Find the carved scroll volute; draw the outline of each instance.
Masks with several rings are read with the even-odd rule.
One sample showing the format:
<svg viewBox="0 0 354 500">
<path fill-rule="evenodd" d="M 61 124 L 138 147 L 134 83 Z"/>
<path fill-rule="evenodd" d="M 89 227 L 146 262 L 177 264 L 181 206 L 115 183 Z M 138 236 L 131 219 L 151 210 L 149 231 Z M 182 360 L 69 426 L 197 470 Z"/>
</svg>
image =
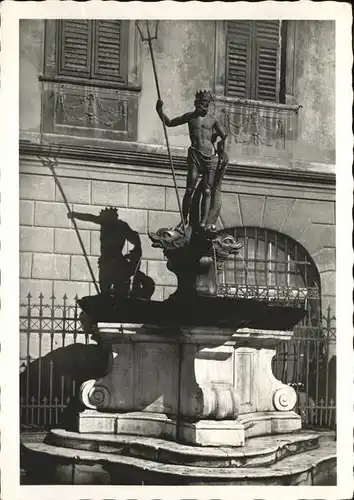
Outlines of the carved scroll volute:
<svg viewBox="0 0 354 500">
<path fill-rule="evenodd" d="M 292 387 L 284 385 L 284 386 L 279 388 L 274 392 L 273 397 L 273 404 L 275 409 L 279 411 L 289 411 L 293 410 L 296 404 L 297 398 L 296 392 Z"/>
<path fill-rule="evenodd" d="M 223 386 L 221 385 L 214 385 L 209 387 L 199 387 L 199 392 L 198 397 L 199 403 L 198 407 L 200 412 L 197 416 L 201 419 L 217 420 L 236 419 L 240 410 L 240 400 L 234 388 L 228 385 Z"/>
<path fill-rule="evenodd" d="M 111 400 L 111 394 L 107 387 L 103 385 L 95 383 L 97 381 L 92 379 L 84 382 L 80 388 L 80 398 L 83 404 L 88 408 L 97 410 L 98 409 L 103 409 L 108 408 Z"/>
</svg>

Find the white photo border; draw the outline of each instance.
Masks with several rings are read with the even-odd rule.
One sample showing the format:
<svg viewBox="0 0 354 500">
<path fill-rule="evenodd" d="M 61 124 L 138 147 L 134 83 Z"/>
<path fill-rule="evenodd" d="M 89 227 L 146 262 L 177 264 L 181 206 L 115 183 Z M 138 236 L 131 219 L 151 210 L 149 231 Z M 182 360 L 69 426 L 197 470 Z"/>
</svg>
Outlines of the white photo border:
<svg viewBox="0 0 354 500">
<path fill-rule="evenodd" d="M 206 499 L 230 499 L 242 495 L 242 499 L 266 498 L 327 499 L 351 498 L 353 493 L 353 389 L 352 298 L 353 282 L 352 273 L 353 255 L 351 242 L 353 226 L 351 210 L 353 191 L 352 165 L 353 157 L 352 113 L 351 108 L 353 98 L 351 77 L 352 55 L 351 31 L 352 13 L 349 3 L 324 1 L 276 2 L 272 1 L 256 2 L 143 2 L 94 1 L 82 2 L 51 0 L 43 2 L 14 2 L 6 0 L 0 4 L 1 24 L 1 42 L 0 59 L 1 67 L 0 113 L 1 167 L 0 190 L 1 194 L 0 257 L 1 282 L 0 289 L 1 309 L 0 313 L 1 343 L 1 462 L 2 499 L 6 500 L 39 499 L 101 499 Z M 19 486 L 19 392 L 18 388 L 19 318 L 19 240 L 18 236 L 19 218 L 19 19 L 60 18 L 72 18 L 76 17 L 92 18 L 151 19 L 222 19 L 233 18 L 248 19 L 265 18 L 318 20 L 319 19 L 336 20 L 336 244 L 337 274 L 336 285 L 337 307 L 337 392 L 337 415 L 338 485 L 326 487 L 315 486 L 277 487 L 242 487 L 236 493 L 233 486 L 188 486 L 184 487 L 126 486 Z"/>
</svg>

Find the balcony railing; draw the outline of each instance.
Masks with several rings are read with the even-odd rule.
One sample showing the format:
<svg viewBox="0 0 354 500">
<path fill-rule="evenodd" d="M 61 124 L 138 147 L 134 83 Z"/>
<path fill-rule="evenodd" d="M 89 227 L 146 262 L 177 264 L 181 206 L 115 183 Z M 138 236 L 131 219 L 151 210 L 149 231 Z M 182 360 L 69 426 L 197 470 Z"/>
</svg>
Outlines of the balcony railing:
<svg viewBox="0 0 354 500">
<path fill-rule="evenodd" d="M 243 157 L 260 157 L 274 160 L 278 158 L 282 160 L 286 159 L 291 161 L 293 158 L 294 146 L 297 139 L 298 129 L 298 112 L 301 106 L 232 98 L 221 96 L 215 96 L 215 113 L 226 128 L 229 137 L 228 150 L 231 161 Z"/>
</svg>

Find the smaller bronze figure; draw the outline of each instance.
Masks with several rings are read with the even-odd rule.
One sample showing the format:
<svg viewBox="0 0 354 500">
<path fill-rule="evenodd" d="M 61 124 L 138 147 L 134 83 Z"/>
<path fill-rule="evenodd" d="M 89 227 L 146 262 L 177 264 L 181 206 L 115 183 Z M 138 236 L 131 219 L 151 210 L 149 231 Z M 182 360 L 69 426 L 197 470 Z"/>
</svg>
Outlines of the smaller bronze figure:
<svg viewBox="0 0 354 500">
<path fill-rule="evenodd" d="M 207 223 L 210 210 L 212 206 L 212 195 L 214 180 L 219 158 L 224 152 L 227 134 L 218 120 L 208 113 L 212 95 L 209 91 L 204 90 L 196 92 L 195 105 L 194 111 L 188 112 L 178 117 L 171 119 L 163 112 L 163 102 L 158 100 L 156 106 L 156 110 L 159 116 L 165 123 L 167 127 L 174 127 L 185 124 L 188 124 L 191 146 L 189 147 L 187 161 L 188 168 L 186 189 L 182 204 L 182 216 L 186 227 L 191 221 L 191 217 L 192 199 L 196 189 L 199 178 L 201 177 L 201 210 L 199 224 L 200 229 L 210 230 L 211 229 Z M 222 138 L 215 149 L 215 143 L 219 137 Z M 182 229 L 183 221 L 178 228 Z"/>
<path fill-rule="evenodd" d="M 97 215 L 75 212 L 68 212 L 68 219 L 75 218 L 79 220 L 91 222 L 100 225 L 100 256 L 98 261 L 99 267 L 99 281 L 101 293 L 106 294 L 113 294 L 117 296 L 128 297 L 130 290 L 130 280 L 132 276 L 136 278 L 140 265 L 142 254 L 141 241 L 138 233 L 131 229 L 129 225 L 118 217 L 118 213 L 116 208 L 106 208 Z M 133 249 L 125 255 L 123 255 L 123 250 L 126 240 L 133 245 Z"/>
</svg>

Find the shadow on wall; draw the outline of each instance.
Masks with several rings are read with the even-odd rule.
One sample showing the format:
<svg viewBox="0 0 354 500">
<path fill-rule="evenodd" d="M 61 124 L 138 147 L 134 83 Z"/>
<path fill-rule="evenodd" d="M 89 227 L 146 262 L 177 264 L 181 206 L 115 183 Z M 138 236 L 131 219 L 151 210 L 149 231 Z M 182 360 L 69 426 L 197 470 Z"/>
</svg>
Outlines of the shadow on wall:
<svg viewBox="0 0 354 500">
<path fill-rule="evenodd" d="M 22 411 L 25 417 L 20 420 L 30 425 L 41 425 L 53 427 L 56 423 L 62 426 L 65 422 L 71 427 L 73 417 L 83 408 L 77 396 L 80 385 L 86 380 L 103 376 L 108 366 L 110 353 L 99 345 L 91 344 L 87 345 L 79 343 L 75 343 L 52 351 L 44 356 L 31 362 L 20 375 L 20 390 Z M 56 413 L 60 418 L 56 419 Z M 59 413 L 64 408 L 63 413 Z"/>
</svg>

